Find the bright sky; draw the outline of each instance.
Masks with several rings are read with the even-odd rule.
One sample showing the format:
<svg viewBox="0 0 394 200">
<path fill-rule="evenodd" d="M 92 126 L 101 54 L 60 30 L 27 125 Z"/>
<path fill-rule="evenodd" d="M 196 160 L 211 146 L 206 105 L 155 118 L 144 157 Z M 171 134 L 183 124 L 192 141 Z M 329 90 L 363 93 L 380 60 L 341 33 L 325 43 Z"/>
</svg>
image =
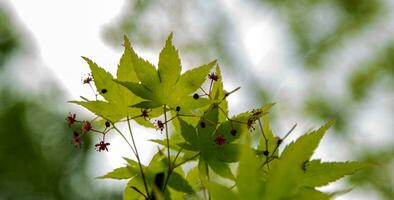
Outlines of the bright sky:
<svg viewBox="0 0 394 200">
<path fill-rule="evenodd" d="M 65 89 L 68 93 L 70 99 L 78 99 L 81 94 L 89 93 L 90 89 L 81 85 L 81 77 L 89 72 L 86 64 L 79 56 L 87 56 L 108 70 L 114 73 L 121 54 L 102 42 L 102 27 L 109 24 L 120 15 L 125 1 L 71 0 L 65 1 L 43 0 L 28 1 L 24 0 L 13 0 L 7 2 L 15 13 L 22 27 L 27 30 L 28 36 L 32 38 L 39 54 L 39 58 Z M 244 47 L 255 67 L 256 73 L 264 73 L 266 77 L 273 81 L 281 80 L 277 90 L 278 94 L 288 90 L 290 96 L 292 92 L 296 92 L 302 90 L 304 86 L 301 81 L 302 72 L 293 67 L 291 69 L 287 67 L 287 56 L 284 52 L 287 38 L 283 35 L 283 31 L 275 17 L 269 13 L 262 14 L 251 12 L 238 1 L 222 1 L 233 17 L 239 19 L 238 24 Z M 124 163 L 121 157 L 132 154 L 120 137 L 111 137 L 111 150 L 107 153 L 97 153 L 91 158 L 93 163 L 98 163 L 104 154 L 110 165 L 104 166 L 92 164 L 92 178 L 113 168 L 118 167 Z M 144 155 L 145 162 L 149 160 L 148 156 L 154 146 L 153 144 L 146 145 L 143 141 L 157 136 L 150 131 L 143 129 L 135 129 L 140 150 Z M 364 193 L 357 192 L 337 199 L 374 199 L 374 197 Z M 141 54 L 154 62 L 156 56 L 146 51 Z M 319 156 L 327 155 L 331 158 L 337 158 L 341 155 L 319 152 Z M 288 119 L 282 127 L 290 127 L 294 123 L 294 119 Z M 265 46 L 260 45 L 263 37 Z M 257 18 L 260 23 L 252 23 Z M 328 151 L 332 147 L 326 145 Z M 235 98 L 234 102 L 239 103 Z M 377 126 L 372 123 L 372 127 Z"/>
</svg>

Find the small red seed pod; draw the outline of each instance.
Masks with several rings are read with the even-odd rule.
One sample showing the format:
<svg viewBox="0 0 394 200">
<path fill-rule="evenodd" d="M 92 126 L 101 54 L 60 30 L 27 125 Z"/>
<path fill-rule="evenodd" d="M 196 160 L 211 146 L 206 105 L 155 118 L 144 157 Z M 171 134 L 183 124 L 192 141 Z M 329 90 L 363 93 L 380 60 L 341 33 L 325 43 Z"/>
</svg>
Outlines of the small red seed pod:
<svg viewBox="0 0 394 200">
<path fill-rule="evenodd" d="M 71 142 L 75 147 L 80 148 L 82 143 L 82 139 L 80 133 L 79 133 L 75 131 L 74 130 L 72 140 Z"/>
<path fill-rule="evenodd" d="M 95 144 L 96 151 L 100 151 L 99 152 L 106 150 L 104 151 L 108 151 L 107 145 L 108 147 L 110 144 L 110 143 L 103 141 L 98 142 L 100 143 Z"/>
<path fill-rule="evenodd" d="M 164 127 L 164 124 L 161 120 L 157 120 L 156 123 L 157 128 L 155 129 L 158 130 L 163 131 Z"/>
<path fill-rule="evenodd" d="M 93 78 L 91 74 L 88 74 L 87 77 L 82 80 L 83 84 L 89 84 L 92 80 L 93 82 Z"/>
<path fill-rule="evenodd" d="M 214 141 L 217 145 L 222 146 L 226 143 L 226 139 L 223 137 L 225 136 L 219 135 L 214 139 Z"/>
<path fill-rule="evenodd" d="M 68 125 L 70 126 L 76 122 L 76 115 L 77 114 L 73 113 L 70 112 L 66 120 L 67 120 Z"/>
<path fill-rule="evenodd" d="M 148 118 L 149 119 L 150 118 L 149 111 L 145 109 L 141 109 L 141 117 L 144 117 L 142 118 L 147 119 Z"/>
<path fill-rule="evenodd" d="M 208 74 L 208 78 L 214 81 L 218 81 L 219 77 L 219 76 L 212 72 L 213 73 Z"/>
<path fill-rule="evenodd" d="M 83 132 L 81 133 L 86 133 L 90 131 L 92 128 L 92 126 L 90 122 L 86 121 L 84 121 L 82 125 L 81 131 Z"/>
</svg>

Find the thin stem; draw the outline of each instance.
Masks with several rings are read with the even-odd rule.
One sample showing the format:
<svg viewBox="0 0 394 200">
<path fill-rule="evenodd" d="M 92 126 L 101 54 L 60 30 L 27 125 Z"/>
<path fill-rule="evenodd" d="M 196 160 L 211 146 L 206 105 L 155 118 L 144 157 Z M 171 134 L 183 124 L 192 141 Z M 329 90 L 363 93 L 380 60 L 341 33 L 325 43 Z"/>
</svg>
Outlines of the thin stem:
<svg viewBox="0 0 394 200">
<path fill-rule="evenodd" d="M 289 136 L 292 131 L 296 128 L 297 124 L 293 125 L 293 126 L 281 140 L 283 141 L 285 139 Z M 271 156 L 273 156 L 275 154 L 279 147 L 282 142 L 279 143 L 278 142 Z"/>
<path fill-rule="evenodd" d="M 233 90 L 225 94 L 225 95 L 222 100 L 223 100 L 227 97 L 241 88 L 242 87 L 238 87 Z"/>
<path fill-rule="evenodd" d="M 135 186 L 131 186 L 132 190 L 133 189 L 140 194 L 146 198 L 144 199 L 149 199 L 146 195 L 137 188 Z"/>
<path fill-rule="evenodd" d="M 210 100 L 211 98 L 210 94 L 208 94 L 201 86 L 200 88 L 203 92 L 205 95 L 209 97 Z"/>
<path fill-rule="evenodd" d="M 80 98 L 88 102 L 91 101 L 85 97 L 81 96 L 80 97 Z"/>
<path fill-rule="evenodd" d="M 209 90 L 209 95 L 210 95 L 212 91 L 213 82 L 212 78 L 211 80 Z"/>
<path fill-rule="evenodd" d="M 95 96 L 96 102 L 97 100 L 98 94 L 96 93 L 92 85 L 91 84 L 90 82 L 89 85 Z"/>
<path fill-rule="evenodd" d="M 167 121 L 164 122 L 164 124 L 166 124 L 171 121 L 178 117 L 179 116 L 178 112 L 177 115 L 171 118 Z"/>
<path fill-rule="evenodd" d="M 286 134 L 283 138 L 283 140 L 287 138 L 294 130 L 296 128 L 297 124 L 294 124 L 293 126 Z"/>
<path fill-rule="evenodd" d="M 258 120 L 261 131 L 265 141 L 265 146 L 266 146 L 265 150 L 267 153 L 268 154 L 264 157 L 266 158 L 265 163 L 267 163 L 267 167 L 269 171 L 270 169 L 270 167 L 268 162 L 267 162 L 269 158 L 268 159 L 269 154 L 268 145 L 268 140 L 266 136 L 265 135 L 263 127 L 261 121 L 260 117 Z"/>
<path fill-rule="evenodd" d="M 168 169 L 170 170 L 171 168 L 170 150 L 169 136 L 168 133 L 168 127 L 167 123 L 165 123 L 166 140 L 167 144 L 167 152 L 169 163 Z M 166 104 L 165 106 L 164 104 L 163 109 L 165 120 L 165 122 L 167 122 L 167 115 L 166 110 L 167 112 L 166 108 Z"/>
<path fill-rule="evenodd" d="M 224 108 L 222 108 L 218 105 L 217 104 L 218 109 L 222 112 L 229 121 L 231 121 L 231 119 L 229 118 L 227 114 L 223 109 Z"/>
<path fill-rule="evenodd" d="M 275 154 L 278 149 L 280 145 L 278 142 L 277 145 L 276 145 L 274 150 L 273 151 L 271 155 L 272 156 Z"/>
<path fill-rule="evenodd" d="M 258 119 L 260 128 L 262 132 L 262 134 L 264 138 L 264 139 L 266 142 L 266 144 L 267 144 L 268 140 L 264 133 L 263 127 L 261 122 L 260 118 Z M 266 145 L 267 148 L 269 147 Z"/>
<path fill-rule="evenodd" d="M 231 191 L 232 189 L 236 187 L 237 184 L 236 183 L 229 188 L 227 189 Z"/>
<path fill-rule="evenodd" d="M 127 116 L 127 122 L 129 131 L 132 141 L 135 151 L 135 153 L 139 166 L 142 178 L 143 178 L 144 185 L 148 199 L 150 199 L 149 196 L 149 191 L 147 186 L 146 179 L 142 166 L 138 152 L 133 135 L 131 128 L 129 116 Z"/>
<path fill-rule="evenodd" d="M 176 161 L 183 149 L 186 143 L 184 143 L 181 148 L 176 155 L 173 162 L 172 166 L 175 166 Z M 171 172 L 172 172 L 174 168 L 172 168 Z"/>
<path fill-rule="evenodd" d="M 167 184 L 169 180 L 169 178 L 171 174 L 171 165 L 170 148 L 169 138 L 168 129 L 168 125 L 169 124 L 165 123 L 165 129 L 166 137 L 167 149 L 168 165 L 168 171 L 166 179 L 164 184 L 163 191 L 164 192 L 166 188 Z M 163 108 L 164 115 L 165 121 L 166 123 L 167 121 L 167 114 L 166 105 L 164 105 Z"/>
<path fill-rule="evenodd" d="M 173 168 L 174 169 L 180 166 L 189 161 L 193 160 L 201 154 L 199 153 L 197 153 L 197 154 L 193 156 L 188 159 L 183 161 L 183 162 L 180 163 L 175 165 Z"/>
</svg>

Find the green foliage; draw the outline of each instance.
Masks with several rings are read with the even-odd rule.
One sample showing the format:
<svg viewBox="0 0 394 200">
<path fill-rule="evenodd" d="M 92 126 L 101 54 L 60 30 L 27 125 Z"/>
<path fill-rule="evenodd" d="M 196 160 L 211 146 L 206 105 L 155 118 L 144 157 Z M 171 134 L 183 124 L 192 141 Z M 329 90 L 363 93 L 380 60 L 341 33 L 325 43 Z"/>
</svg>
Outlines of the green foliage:
<svg viewBox="0 0 394 200">
<path fill-rule="evenodd" d="M 362 163 L 356 162 L 323 162 L 323 163 L 319 160 L 313 160 L 305 164 L 307 165 L 304 167 L 306 168 L 304 177 L 302 181 L 302 185 L 306 187 L 317 187 L 326 185 L 343 177 L 343 176 L 352 174 L 368 166 Z"/>
<path fill-rule="evenodd" d="M 103 145 L 106 133 L 113 128 L 126 140 L 138 161 L 124 158 L 128 164 L 97 178 L 127 179 L 128 182 L 124 190 L 124 199 L 219 199 L 267 199 L 271 200 L 288 199 L 331 199 L 336 193 L 323 193 L 315 188 L 323 186 L 365 168 L 367 164 L 356 162 L 322 162 L 318 160 L 310 160 L 321 139 L 335 121 L 330 121 L 317 130 L 307 133 L 288 145 L 280 153 L 279 148 L 294 128 L 283 138 L 276 136 L 271 129 L 268 118 L 268 110 L 275 104 L 267 104 L 259 108 L 229 117 L 227 97 L 240 88 L 228 92 L 224 90 L 220 70 L 217 65 L 214 73 L 209 74 L 216 61 L 181 74 L 181 63 L 176 49 L 172 43 L 172 35 L 170 35 L 159 57 L 158 69 L 147 61 L 137 56 L 126 37 L 125 40 L 125 50 L 118 67 L 117 79 L 88 59 L 84 58 L 90 66 L 97 91 L 108 90 L 99 94 L 106 100 L 84 101 L 71 101 L 87 108 L 102 118 L 111 121 L 112 128 L 105 127 L 104 131 L 92 130 L 103 134 Z M 130 120 L 135 120 L 144 126 L 151 127 L 150 117 L 159 117 L 164 114 L 164 121 L 156 120 L 156 129 L 167 133 L 165 140 L 150 140 L 162 146 L 146 166 L 142 164 L 134 139 Z M 127 121 L 132 143 L 127 140 L 116 125 Z M 251 140 L 254 130 L 262 132 L 256 147 Z M 203 90 L 203 84 L 207 76 L 209 80 L 209 89 Z M 169 135 L 168 127 L 171 122 L 173 129 L 173 136 Z M 204 95 L 196 93 L 200 88 Z M 166 115 L 171 111 L 171 119 Z"/>
<path fill-rule="evenodd" d="M 317 147 L 321 139 L 324 135 L 326 131 L 334 122 L 330 122 L 318 130 L 302 136 L 296 141 L 288 145 L 284 150 L 280 156 L 278 162 L 274 163 L 272 169 L 268 175 L 266 185 L 266 190 L 265 197 L 267 199 L 274 199 L 288 198 L 296 195 L 299 191 L 300 182 L 303 178 L 303 172 L 302 165 L 309 160 L 312 155 L 314 151 Z"/>
<path fill-rule="evenodd" d="M 172 108 L 179 106 L 183 108 L 198 108 L 206 105 L 210 102 L 207 99 L 201 98 L 196 101 L 190 94 L 200 88 L 210 70 L 216 64 L 216 60 L 207 64 L 188 71 L 181 75 L 181 65 L 178 53 L 172 43 L 172 33 L 168 38 L 165 45 L 160 54 L 157 71 L 155 66 L 139 57 L 133 52 L 130 63 L 134 66 L 139 66 L 134 68 L 136 75 L 141 82 L 137 82 L 132 80 L 124 81 L 119 81 L 119 83 L 127 88 L 138 96 L 147 100 L 137 104 L 131 104 L 135 107 L 148 109 L 166 105 Z M 134 52 L 130 47 L 129 51 Z"/>
</svg>

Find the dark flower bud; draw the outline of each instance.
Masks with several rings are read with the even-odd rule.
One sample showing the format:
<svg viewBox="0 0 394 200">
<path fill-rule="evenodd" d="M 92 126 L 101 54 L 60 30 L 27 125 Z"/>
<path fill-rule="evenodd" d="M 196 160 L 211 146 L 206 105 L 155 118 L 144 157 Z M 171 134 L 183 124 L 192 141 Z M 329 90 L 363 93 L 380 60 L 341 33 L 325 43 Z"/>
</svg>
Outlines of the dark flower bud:
<svg viewBox="0 0 394 200">
<path fill-rule="evenodd" d="M 177 112 L 179 112 L 181 108 L 179 107 L 181 106 L 177 106 L 176 109 Z"/>
<path fill-rule="evenodd" d="M 206 126 L 205 122 L 203 121 L 201 121 L 200 124 L 201 128 L 205 128 Z"/>
<path fill-rule="evenodd" d="M 68 117 L 67 118 L 67 122 L 69 126 L 70 126 L 76 122 L 76 114 L 74 113 L 69 113 Z"/>
<path fill-rule="evenodd" d="M 279 138 L 277 138 L 277 145 L 279 146 L 283 141 L 283 139 Z"/>
<path fill-rule="evenodd" d="M 232 129 L 230 133 L 231 133 L 232 136 L 236 136 L 237 132 L 237 130 L 236 129 Z"/>
<path fill-rule="evenodd" d="M 108 147 L 106 147 L 110 145 L 110 143 L 104 141 L 104 140 L 102 141 L 98 142 L 100 143 L 95 144 L 96 151 L 100 151 L 99 152 L 106 150 L 104 151 L 108 151 Z"/>
<path fill-rule="evenodd" d="M 158 130 L 163 131 L 164 127 L 164 123 L 160 120 L 157 120 L 156 123 L 156 128 L 157 126 L 156 130 Z"/>
<path fill-rule="evenodd" d="M 219 78 L 219 76 L 214 73 L 210 73 L 209 75 L 208 73 L 208 78 L 214 81 L 217 81 Z"/>
<path fill-rule="evenodd" d="M 111 122 L 107 121 L 106 120 L 105 125 L 107 128 L 110 127 L 110 123 Z"/>
<path fill-rule="evenodd" d="M 84 121 L 82 125 L 82 129 L 81 127 L 82 133 L 86 133 L 90 131 L 92 128 L 92 126 L 90 122 L 86 121 Z"/>
<path fill-rule="evenodd" d="M 74 146 L 78 148 L 80 148 L 82 143 L 82 139 L 80 133 L 79 133 L 75 131 L 73 133 L 72 141 L 71 141 Z"/>
<path fill-rule="evenodd" d="M 197 100 L 199 97 L 199 96 L 196 92 L 193 96 L 193 98 Z"/>
</svg>

